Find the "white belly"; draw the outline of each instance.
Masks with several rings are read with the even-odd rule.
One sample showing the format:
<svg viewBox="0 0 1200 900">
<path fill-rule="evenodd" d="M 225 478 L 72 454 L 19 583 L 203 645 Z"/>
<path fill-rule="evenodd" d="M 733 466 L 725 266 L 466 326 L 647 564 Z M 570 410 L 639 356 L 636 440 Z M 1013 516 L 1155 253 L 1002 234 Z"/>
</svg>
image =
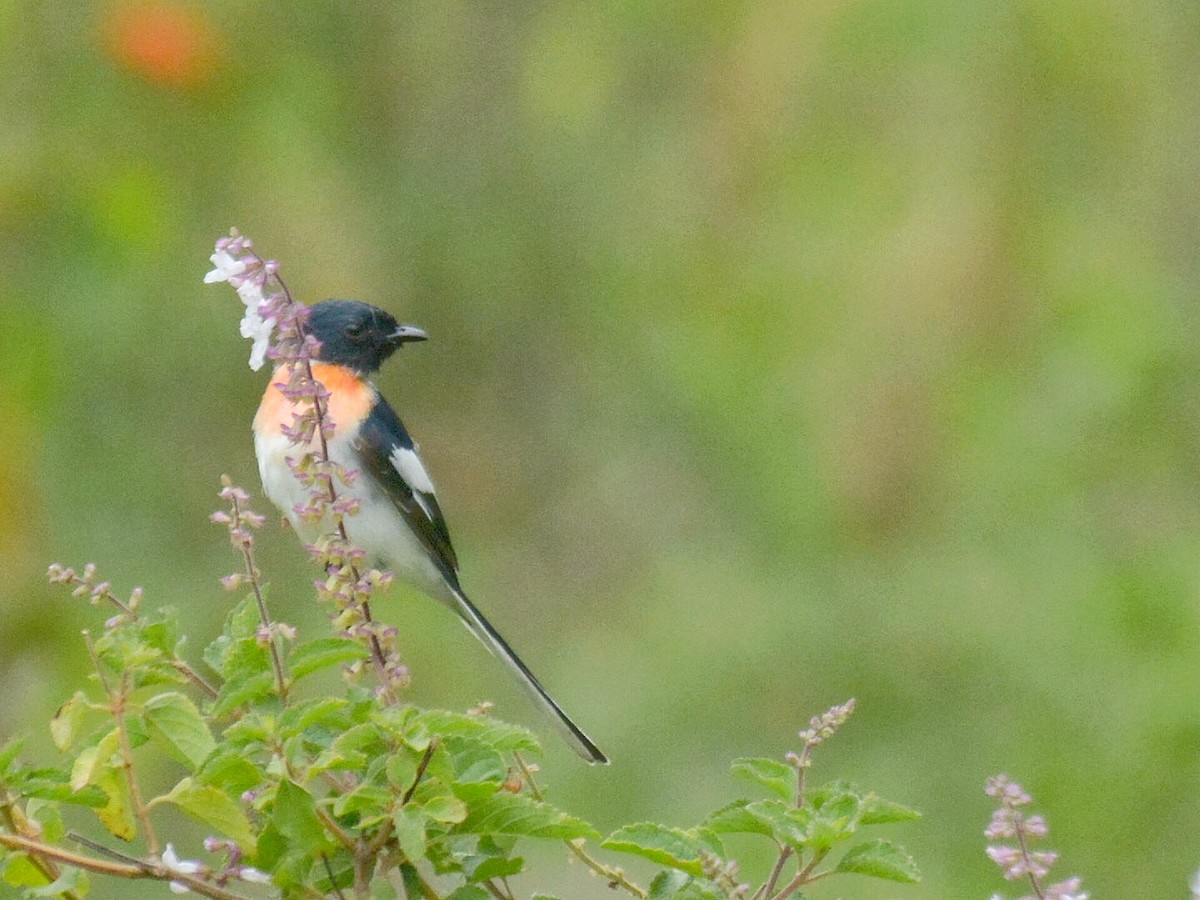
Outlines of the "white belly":
<svg viewBox="0 0 1200 900">
<path fill-rule="evenodd" d="M 397 577 L 443 602 L 451 602 L 452 596 L 440 572 L 399 511 L 372 477 L 357 465 L 348 440 L 336 435 L 329 442 L 330 459 L 346 468 L 360 471 L 350 488 L 335 481 L 335 487 L 340 497 L 353 497 L 359 501 L 359 512 L 344 517 L 349 542 L 365 552 L 369 561 L 392 571 Z M 255 447 L 264 493 L 287 517 L 301 539 L 310 544 L 334 530 L 330 516 L 316 523 L 302 519 L 296 512 L 296 507 L 309 505 L 311 489 L 304 486 L 294 477 L 284 459 L 301 456 L 304 451 L 279 435 L 264 438 L 256 434 Z"/>
</svg>

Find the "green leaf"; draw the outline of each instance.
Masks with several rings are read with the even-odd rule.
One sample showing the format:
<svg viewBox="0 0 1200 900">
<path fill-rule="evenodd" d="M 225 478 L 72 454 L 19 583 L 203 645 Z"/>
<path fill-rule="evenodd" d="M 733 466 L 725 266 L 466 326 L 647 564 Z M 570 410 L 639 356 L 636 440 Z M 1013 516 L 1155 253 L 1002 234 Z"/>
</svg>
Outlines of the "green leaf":
<svg viewBox="0 0 1200 900">
<path fill-rule="evenodd" d="M 222 634 L 203 650 L 203 660 L 217 672 L 223 671 L 225 660 L 234 644 L 242 640 L 253 640 L 261 623 L 261 619 L 256 600 L 252 596 L 248 595 L 232 608 L 226 618 Z"/>
<path fill-rule="evenodd" d="M 230 677 L 221 685 L 218 698 L 213 705 L 212 714 L 218 717 L 224 716 L 240 707 L 248 705 L 274 694 L 275 684 L 273 672 L 266 669 L 249 674 Z"/>
<path fill-rule="evenodd" d="M 39 769 L 27 773 L 21 780 L 18 787 L 21 796 L 97 808 L 104 807 L 108 802 L 107 794 L 93 785 L 85 785 L 76 791 L 69 782 L 67 773 L 52 769 Z"/>
<path fill-rule="evenodd" d="M 704 822 L 704 826 L 718 833 L 737 833 L 758 834 L 773 836 L 775 830 L 763 818 L 750 810 L 751 801 L 739 800 L 724 806 L 710 814 Z M 770 802 L 777 803 L 777 801 L 758 801 L 759 804 Z"/>
<path fill-rule="evenodd" d="M 447 896 L 445 900 L 490 900 L 490 895 L 485 890 L 473 885 L 465 885 L 460 887 Z"/>
<path fill-rule="evenodd" d="M 78 691 L 59 708 L 50 724 L 50 732 L 55 745 L 61 752 L 67 752 L 73 745 L 82 730 L 85 718 L 94 711 L 86 695 L 82 691 Z"/>
<path fill-rule="evenodd" d="M 742 758 L 734 761 L 731 767 L 731 774 L 765 788 L 786 801 L 795 801 L 797 786 L 797 770 L 783 762 L 765 758 Z"/>
<path fill-rule="evenodd" d="M 25 891 L 27 897 L 62 897 L 70 891 L 81 897 L 87 894 L 89 890 L 87 874 L 85 870 L 68 866 L 63 868 L 59 877 L 51 883 L 38 888 L 30 888 Z"/>
<path fill-rule="evenodd" d="M 408 862 L 417 863 L 425 858 L 426 834 L 425 828 L 426 818 L 419 809 L 406 806 L 396 810 L 392 818 L 395 837 L 403 854 Z"/>
<path fill-rule="evenodd" d="M 872 825 L 914 820 L 921 817 L 921 813 L 911 808 L 879 797 L 872 793 L 864 797 L 859 822 L 863 825 Z"/>
<path fill-rule="evenodd" d="M 469 883 L 477 884 L 495 878 L 503 878 L 518 874 L 523 870 L 524 860 L 519 857 L 491 856 L 469 856 L 463 863 L 463 870 Z"/>
<path fill-rule="evenodd" d="M 518 726 L 484 716 L 460 714 L 442 710 L 422 710 L 410 715 L 407 725 L 410 730 L 417 731 L 423 728 L 432 734 L 447 738 L 454 737 L 472 738 L 502 753 L 517 751 L 540 753 L 540 746 L 531 732 Z"/>
<path fill-rule="evenodd" d="M 705 853 L 720 857 L 724 857 L 724 848 L 714 835 L 704 829 L 683 830 L 649 822 L 623 826 L 605 838 L 601 845 L 607 849 L 641 856 L 659 864 L 697 876 L 702 874 L 701 854 Z"/>
<path fill-rule="evenodd" d="M 15 887 L 30 887 L 46 885 L 49 880 L 45 874 L 32 861 L 25 853 L 14 853 L 4 861 L 3 878 L 6 883 Z"/>
<path fill-rule="evenodd" d="M 247 756 L 237 749 L 221 744 L 213 755 L 207 758 L 204 764 L 195 776 L 198 782 L 219 788 L 233 796 L 237 796 L 261 784 L 265 779 L 265 775 Z"/>
<path fill-rule="evenodd" d="M 150 735 L 166 745 L 172 752 L 195 769 L 199 767 L 215 748 L 216 744 L 205 721 L 196 706 L 188 697 L 176 692 L 168 692 L 153 697 L 144 704 L 143 712 Z"/>
<path fill-rule="evenodd" d="M 426 817 L 433 821 L 445 824 L 457 824 L 465 821 L 468 814 L 467 806 L 463 801 L 449 793 L 434 795 L 423 801 L 419 807 Z"/>
<path fill-rule="evenodd" d="M 451 758 L 455 772 L 455 779 L 460 785 L 464 783 L 485 783 L 498 785 L 503 782 L 507 774 L 507 767 L 500 753 L 486 744 L 475 739 L 449 738 L 445 742 L 445 747 Z"/>
<path fill-rule="evenodd" d="M 11 739 L 0 748 L 0 774 L 6 774 L 10 772 L 17 760 L 23 748 L 26 738 L 21 737 Z"/>
<path fill-rule="evenodd" d="M 298 680 L 308 675 L 326 668 L 354 663 L 368 658 L 369 650 L 358 641 L 346 638 L 324 638 L 305 642 L 295 647 L 288 656 L 288 670 L 292 680 Z"/>
<path fill-rule="evenodd" d="M 861 799 L 854 794 L 846 793 L 823 798 L 820 806 L 815 809 L 808 824 L 805 843 L 812 849 L 819 851 L 827 850 L 837 843 L 846 840 L 857 831 L 861 809 Z"/>
<path fill-rule="evenodd" d="M 300 849 L 309 854 L 313 854 L 330 844 L 331 840 L 327 835 L 316 813 L 315 799 L 300 786 L 288 780 L 284 780 L 277 786 L 271 817 L 271 823 L 292 847 Z"/>
<path fill-rule="evenodd" d="M 136 827 L 127 794 L 125 784 L 115 769 L 107 768 L 95 781 L 96 786 L 104 792 L 108 800 L 105 806 L 96 810 L 96 814 L 105 828 L 114 836 L 127 841 L 132 841 L 136 834 Z"/>
<path fill-rule="evenodd" d="M 322 697 L 291 705 L 280 715 L 278 729 L 280 734 L 287 738 L 300 733 L 313 726 L 320 726 L 339 734 L 345 731 L 349 724 L 343 714 L 349 706 L 348 701 L 339 697 Z"/>
<path fill-rule="evenodd" d="M 536 801 L 523 794 L 513 794 L 502 791 L 471 803 L 467 817 L 456 827 L 455 832 L 488 835 L 498 834 L 564 840 L 599 837 L 598 833 L 588 824 L 547 804 Z"/>
<path fill-rule="evenodd" d="M 244 851 L 251 852 L 257 842 L 251 825 L 242 807 L 227 794 L 212 786 L 196 783 L 190 778 L 184 778 L 169 793 L 151 801 L 151 806 L 161 802 L 173 804 L 189 815 L 214 829 L 221 834 L 237 843 Z"/>
<path fill-rule="evenodd" d="M 673 870 L 666 870 L 659 873 L 651 883 L 647 900 L 701 900 L 727 900 L 728 895 L 708 879 L 695 877 L 681 871 Z"/>
<path fill-rule="evenodd" d="M 913 858 L 902 848 L 888 840 L 876 840 L 857 845 L 846 852 L 835 868 L 839 872 L 863 874 L 871 877 L 904 883 L 917 883 L 920 879 L 920 873 Z"/>
<path fill-rule="evenodd" d="M 359 817 L 358 828 L 367 828 L 385 820 L 389 815 L 393 794 L 383 786 L 370 782 L 366 782 L 348 792 L 336 797 L 332 804 L 332 813 L 339 819 L 350 814 L 355 814 Z"/>
<path fill-rule="evenodd" d="M 103 737 L 95 746 L 86 748 L 79 753 L 72 767 L 70 784 L 73 789 L 78 790 L 90 783 L 95 783 L 102 775 L 112 769 L 112 760 L 119 747 L 120 733 L 115 727 Z"/>
</svg>

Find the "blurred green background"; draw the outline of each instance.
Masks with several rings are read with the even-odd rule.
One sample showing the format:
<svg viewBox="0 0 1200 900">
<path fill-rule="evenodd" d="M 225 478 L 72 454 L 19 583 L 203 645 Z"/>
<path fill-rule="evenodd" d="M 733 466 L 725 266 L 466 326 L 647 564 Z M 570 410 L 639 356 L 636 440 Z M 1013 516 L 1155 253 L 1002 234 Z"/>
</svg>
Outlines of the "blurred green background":
<svg viewBox="0 0 1200 900">
<path fill-rule="evenodd" d="M 221 530 L 207 523 L 222 471 L 258 491 L 248 426 L 267 375 L 249 371 L 233 292 L 201 284 L 214 239 L 237 224 L 304 298 L 365 298 L 430 331 L 430 343 L 404 351 L 378 378 L 421 442 L 457 542 L 467 588 L 615 763 L 589 770 L 561 747 L 495 663 L 438 607 L 398 590 L 381 608 L 401 625 L 418 701 L 463 708 L 486 696 L 546 736 L 544 778 L 557 800 L 604 829 L 649 817 L 684 826 L 745 790 L 726 775 L 732 756 L 783 754 L 809 716 L 853 695 L 860 711 L 817 759 L 816 778 L 848 777 L 927 813 L 923 822 L 894 829 L 927 873 L 915 889 L 851 880 L 814 890 L 812 897 L 978 898 L 1004 886 L 983 853 L 984 778 L 1003 769 L 1033 790 L 1064 863 L 1099 897 L 1181 897 L 1200 860 L 1200 354 L 1196 241 L 1200 215 L 1200 7 L 1191 2 L 854 2 L 358 4 L 347 2 L 0 2 L 0 550 L 0 721 L 47 753 L 46 721 L 88 670 L 78 631 L 102 616 L 43 583 L 46 564 L 96 562 L 117 587 L 184 610 L 197 654 L 230 603 L 215 581 L 236 565 Z M 260 550 L 281 616 L 320 629 L 304 555 L 271 521 Z M 552 847 L 522 893 L 548 888 L 573 899 L 611 896 Z M 135 896 L 109 882 L 96 897 Z"/>
</svg>

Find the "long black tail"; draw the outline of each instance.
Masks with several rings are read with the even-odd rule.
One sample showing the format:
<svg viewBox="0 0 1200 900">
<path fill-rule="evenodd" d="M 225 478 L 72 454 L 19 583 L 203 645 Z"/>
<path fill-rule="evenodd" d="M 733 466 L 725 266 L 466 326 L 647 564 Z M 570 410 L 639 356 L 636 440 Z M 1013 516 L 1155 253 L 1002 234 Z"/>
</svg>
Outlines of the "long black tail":
<svg viewBox="0 0 1200 900">
<path fill-rule="evenodd" d="M 460 589 L 452 587 L 455 610 L 474 635 L 495 655 L 505 662 L 516 675 L 529 695 L 540 708 L 547 712 L 562 734 L 568 745 L 589 763 L 608 764 L 608 758 L 566 714 L 502 637 Z"/>
</svg>

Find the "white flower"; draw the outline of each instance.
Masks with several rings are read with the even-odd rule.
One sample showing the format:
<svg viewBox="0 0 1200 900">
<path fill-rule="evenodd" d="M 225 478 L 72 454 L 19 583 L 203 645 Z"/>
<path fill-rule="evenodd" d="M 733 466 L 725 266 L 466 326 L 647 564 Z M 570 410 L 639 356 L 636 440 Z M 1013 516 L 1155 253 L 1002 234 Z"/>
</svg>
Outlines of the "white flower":
<svg viewBox="0 0 1200 900">
<path fill-rule="evenodd" d="M 182 875 L 194 875 L 200 873 L 203 869 L 203 865 L 196 861 L 179 859 L 171 843 L 168 843 L 161 857 L 162 864 L 168 871 Z M 178 894 L 188 893 L 190 889 L 186 884 L 176 881 L 171 881 L 168 886 L 172 892 Z"/>
<path fill-rule="evenodd" d="M 252 370 L 257 371 L 263 366 L 276 321 L 274 317 L 264 319 L 259 312 L 258 304 L 248 304 L 240 325 L 240 335 L 253 341 L 249 361 L 249 365 Z"/>
<path fill-rule="evenodd" d="M 270 874 L 249 866 L 244 866 L 238 872 L 238 877 L 242 880 L 249 883 L 266 884 L 271 884 L 272 878 Z"/>
<path fill-rule="evenodd" d="M 235 278 L 244 273 L 247 267 L 245 262 L 234 257 L 226 251 L 219 250 L 210 256 L 210 261 L 214 264 L 214 269 L 207 273 L 204 278 L 204 283 L 228 282 L 231 278 Z"/>
<path fill-rule="evenodd" d="M 204 283 L 226 282 L 235 288 L 246 309 L 240 324 L 240 335 L 253 341 L 248 365 L 256 371 L 263 367 L 276 321 L 274 317 L 264 318 L 260 311 L 267 302 L 264 290 L 266 280 L 274 271 L 274 263 L 264 263 L 249 253 L 250 242 L 233 231 L 231 238 L 219 240 L 216 249 L 210 258 L 214 268 L 205 275 Z"/>
</svg>

